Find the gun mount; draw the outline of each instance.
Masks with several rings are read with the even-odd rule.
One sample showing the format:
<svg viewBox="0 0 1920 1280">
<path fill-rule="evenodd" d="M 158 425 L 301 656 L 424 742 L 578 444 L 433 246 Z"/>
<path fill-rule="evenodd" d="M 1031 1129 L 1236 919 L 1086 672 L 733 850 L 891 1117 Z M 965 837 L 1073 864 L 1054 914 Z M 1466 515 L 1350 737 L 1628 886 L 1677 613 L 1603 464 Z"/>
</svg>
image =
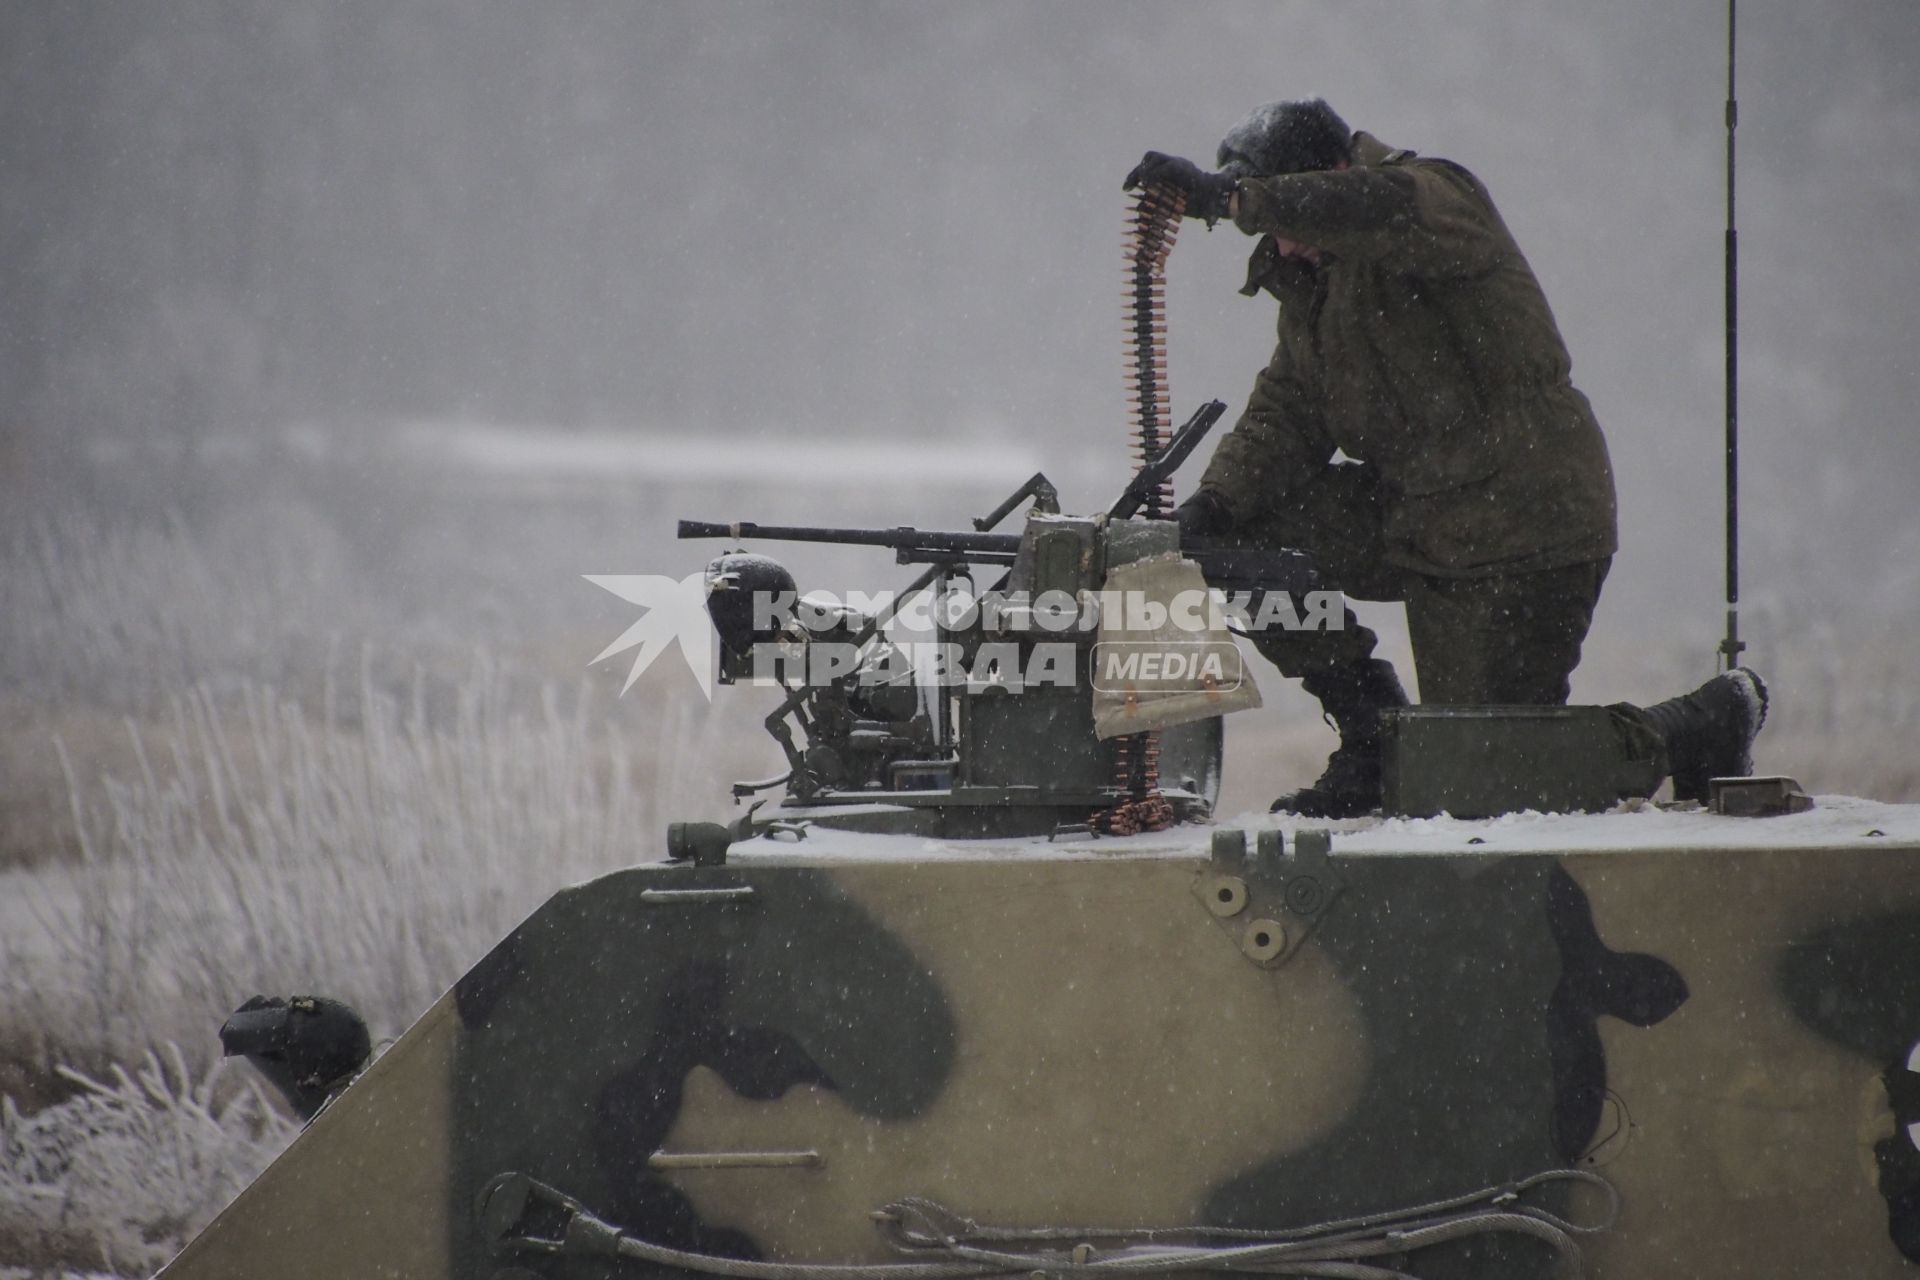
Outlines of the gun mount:
<svg viewBox="0 0 1920 1280">
<path fill-rule="evenodd" d="M 778 778 L 734 784 L 737 799 L 785 785 L 780 815 L 837 827 L 949 836 L 1026 835 L 1110 829 L 1103 819 L 1130 804 L 1151 806 L 1153 825 L 1207 817 L 1218 793 L 1222 748 L 1221 713 L 1258 702 L 1224 626 L 1168 638 L 1168 661 L 1143 678 L 1138 662 L 1110 681 L 1095 667 L 1103 646 L 1130 643 L 1120 632 L 1143 613 L 1164 621 L 1169 589 L 1230 592 L 1248 601 L 1316 586 L 1312 563 L 1303 553 L 1242 548 L 1216 539 L 1182 539 L 1174 522 L 1137 515 L 1225 409 L 1215 400 L 1197 412 L 1137 474 L 1107 512 L 1092 516 L 1061 515 L 1053 486 L 1038 474 L 968 532 L 680 522 L 679 537 L 836 543 L 892 549 L 899 563 L 929 566 L 899 594 L 872 611 L 800 596 L 786 571 L 765 556 L 728 552 L 707 566 L 708 605 L 721 642 L 720 682 L 770 684 L 784 695 L 765 723 L 789 764 Z M 891 624 L 906 609 L 925 621 L 929 641 L 903 642 Z M 1140 733 L 1102 732 L 1102 697 L 1115 724 L 1139 723 Z M 1030 498 L 1023 530 L 992 530 Z M 973 577 L 979 567 L 1003 571 L 983 592 Z M 1200 671 L 1210 654 L 1219 670 Z"/>
</svg>

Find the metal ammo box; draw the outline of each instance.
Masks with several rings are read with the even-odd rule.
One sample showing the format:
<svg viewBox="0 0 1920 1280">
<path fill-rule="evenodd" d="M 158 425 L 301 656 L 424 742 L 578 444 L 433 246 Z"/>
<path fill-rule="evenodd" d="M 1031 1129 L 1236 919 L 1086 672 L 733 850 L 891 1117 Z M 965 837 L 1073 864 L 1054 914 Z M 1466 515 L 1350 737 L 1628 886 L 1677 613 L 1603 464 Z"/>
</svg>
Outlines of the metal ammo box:
<svg viewBox="0 0 1920 1280">
<path fill-rule="evenodd" d="M 1383 811 L 1389 815 L 1428 817 L 1444 813 L 1463 818 L 1479 818 L 1528 809 L 1547 812 L 1608 809 L 1626 795 L 1648 795 L 1658 783 L 1651 762 L 1631 760 L 1607 706 L 1415 706 L 1383 712 Z"/>
</svg>

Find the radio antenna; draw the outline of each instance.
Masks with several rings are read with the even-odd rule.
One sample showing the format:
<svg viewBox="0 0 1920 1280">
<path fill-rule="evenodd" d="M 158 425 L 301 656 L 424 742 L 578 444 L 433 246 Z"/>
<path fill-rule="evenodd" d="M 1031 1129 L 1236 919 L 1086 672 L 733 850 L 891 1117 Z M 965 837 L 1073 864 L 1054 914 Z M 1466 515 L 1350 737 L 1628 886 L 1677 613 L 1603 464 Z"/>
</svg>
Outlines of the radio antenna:
<svg viewBox="0 0 1920 1280">
<path fill-rule="evenodd" d="M 1727 96 L 1725 104 L 1726 154 L 1726 226 L 1724 235 L 1725 317 L 1725 566 L 1726 633 L 1719 647 L 1722 670 L 1733 669 L 1746 645 L 1738 636 L 1738 474 L 1737 359 L 1737 236 L 1735 218 L 1735 135 L 1738 111 L 1735 87 L 1735 41 L 1737 0 L 1728 0 L 1727 39 Z"/>
</svg>

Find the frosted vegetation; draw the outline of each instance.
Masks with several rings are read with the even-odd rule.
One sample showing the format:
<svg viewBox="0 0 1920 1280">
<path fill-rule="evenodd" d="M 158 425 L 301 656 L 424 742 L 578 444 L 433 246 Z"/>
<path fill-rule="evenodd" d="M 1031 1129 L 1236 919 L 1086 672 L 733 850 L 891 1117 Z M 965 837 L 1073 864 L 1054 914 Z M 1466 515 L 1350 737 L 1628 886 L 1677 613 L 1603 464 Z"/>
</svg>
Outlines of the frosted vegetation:
<svg viewBox="0 0 1920 1280">
<path fill-rule="evenodd" d="M 177 515 L 116 528 L 89 517 L 42 520 L 0 536 L 0 649 L 9 776 L 43 779 L 57 813 L 37 825 L 22 784 L 4 796 L 13 830 L 0 869 L 0 1091 L 10 1095 L 0 1116 L 0 1280 L 67 1274 L 145 1275 L 289 1141 L 294 1127 L 239 1066 L 221 1066 L 213 1030 L 247 995 L 321 993 L 344 999 L 365 1014 L 377 1043 L 395 1036 L 508 928 L 560 885 L 656 855 L 664 822 L 712 807 L 725 777 L 768 773 L 750 695 L 673 699 L 647 679 L 623 702 L 612 697 L 624 671 L 582 681 L 581 666 L 607 637 L 507 632 L 495 657 L 381 619 L 326 522 L 294 510 L 272 520 L 240 510 L 199 529 Z M 1814 790 L 1920 797 L 1913 761 L 1896 749 L 1920 724 L 1899 651 L 1760 603 L 1747 618 L 1776 694 L 1761 767 L 1798 773 Z M 1255 799 L 1274 777 L 1311 768 L 1327 742 L 1285 697 L 1236 729 L 1229 781 Z M 1698 648 L 1589 653 L 1585 696 L 1645 696 L 1677 691 L 1703 676 Z"/>
<path fill-rule="evenodd" d="M 418 650 L 403 664 L 312 624 L 338 602 L 302 592 L 297 571 L 260 593 L 234 562 L 252 559 L 276 573 L 309 563 L 291 547 L 231 536 L 212 552 L 178 517 L 128 532 L 73 519 L 13 532 L 0 567 L 10 764 L 38 762 L 63 793 L 44 856 L 0 864 L 0 1091 L 10 1095 L 0 1130 L 0 1274 L 150 1273 L 283 1146 L 295 1128 L 251 1083 L 249 1067 L 220 1064 L 215 1028 L 247 995 L 319 992 L 346 1000 L 366 1017 L 377 1043 L 396 1036 L 478 956 L 558 886 L 655 855 L 663 795 L 687 796 L 712 753 L 699 699 L 620 704 L 577 678 L 585 653 L 573 655 L 573 683 L 472 651 L 450 669 Z M 32 799 L 10 783 L 9 820 Z"/>
<path fill-rule="evenodd" d="M 214 1018 L 249 993 L 323 989 L 360 1009 L 378 1033 L 396 1034 L 515 921 L 557 886 L 644 857 L 641 840 L 654 826 L 625 743 L 588 721 L 582 698 L 563 705 L 551 692 L 532 714 L 510 710 L 500 684 L 483 668 L 457 689 L 440 722 L 422 701 L 403 701 L 362 683 L 353 691 L 353 728 L 330 713 L 313 720 L 298 705 L 250 687 L 223 701 L 202 690 L 178 697 L 158 742 L 135 738 L 136 775 L 82 790 L 73 812 L 81 856 L 29 883 L 49 951 L 11 962 L 7 1005 L 51 1045 L 95 1063 L 135 1053 L 157 1036 L 206 1047 Z"/>
<path fill-rule="evenodd" d="M 195 1073 L 176 1047 L 144 1053 L 132 1070 L 115 1065 L 100 1080 L 65 1068 L 59 1077 L 75 1091 L 69 1099 L 27 1115 L 9 1098 L 0 1098 L 0 1264 L 0 1276 L 148 1274 L 164 1263 L 188 1237 L 264 1168 L 293 1135 L 296 1126 L 271 1106 L 253 1082 L 233 1083 L 224 1065 Z"/>
</svg>

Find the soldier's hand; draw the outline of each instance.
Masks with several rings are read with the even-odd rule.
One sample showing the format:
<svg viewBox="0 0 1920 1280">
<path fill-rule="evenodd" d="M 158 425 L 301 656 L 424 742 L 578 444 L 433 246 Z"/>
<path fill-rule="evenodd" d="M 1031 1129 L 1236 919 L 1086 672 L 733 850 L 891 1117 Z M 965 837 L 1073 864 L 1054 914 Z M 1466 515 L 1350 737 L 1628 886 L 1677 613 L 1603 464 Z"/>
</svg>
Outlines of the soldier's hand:
<svg viewBox="0 0 1920 1280">
<path fill-rule="evenodd" d="M 1232 529 L 1235 522 L 1224 501 L 1212 490 L 1200 489 L 1177 507 L 1174 515 L 1182 538 L 1211 536 L 1226 533 Z"/>
<path fill-rule="evenodd" d="M 1187 217 L 1204 218 L 1210 225 L 1227 214 L 1229 201 L 1237 185 L 1237 179 L 1230 175 L 1206 171 L 1190 160 L 1149 150 L 1126 178 L 1123 189 L 1132 191 L 1135 187 L 1162 186 L 1180 190 L 1186 197 L 1184 212 Z"/>
</svg>

